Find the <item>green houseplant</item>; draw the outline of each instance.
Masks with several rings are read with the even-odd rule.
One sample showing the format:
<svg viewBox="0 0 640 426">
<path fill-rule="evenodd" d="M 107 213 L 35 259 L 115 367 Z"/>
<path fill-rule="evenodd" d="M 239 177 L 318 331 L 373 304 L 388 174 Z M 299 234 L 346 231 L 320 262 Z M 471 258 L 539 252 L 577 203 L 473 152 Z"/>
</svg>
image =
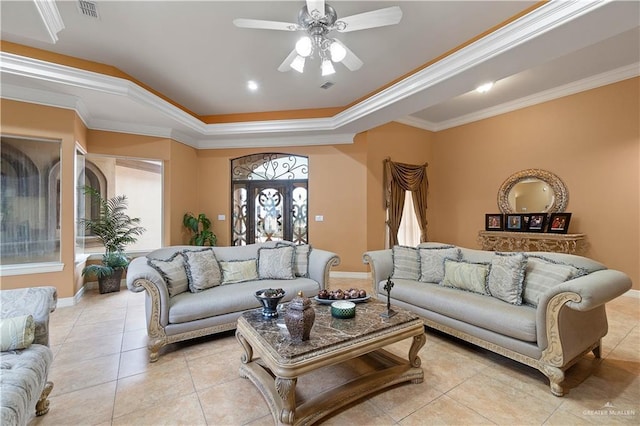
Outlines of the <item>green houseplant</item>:
<svg viewBox="0 0 640 426">
<path fill-rule="evenodd" d="M 102 258 L 102 263 L 89 265 L 83 268 L 82 275 L 95 275 L 98 279 L 100 293 L 119 291 L 123 273 L 130 261 L 124 253 L 126 245 L 136 242 L 138 237 L 145 232 L 145 228 L 139 226 L 141 218 L 131 218 L 126 212 L 128 202 L 125 195 L 117 195 L 109 199 L 103 198 L 98 191 L 90 187 L 85 187 L 84 192 L 89 195 L 99 205 L 99 214 L 97 218 L 80 218 L 80 223 L 88 231 L 95 235 L 105 247 L 105 252 Z"/>
<path fill-rule="evenodd" d="M 211 229 L 211 220 L 207 218 L 204 213 L 200 213 L 197 217 L 191 212 L 186 212 L 183 217 L 183 225 L 190 232 L 191 236 L 188 244 L 199 246 L 206 246 L 204 245 L 216 246 L 217 238 Z"/>
</svg>

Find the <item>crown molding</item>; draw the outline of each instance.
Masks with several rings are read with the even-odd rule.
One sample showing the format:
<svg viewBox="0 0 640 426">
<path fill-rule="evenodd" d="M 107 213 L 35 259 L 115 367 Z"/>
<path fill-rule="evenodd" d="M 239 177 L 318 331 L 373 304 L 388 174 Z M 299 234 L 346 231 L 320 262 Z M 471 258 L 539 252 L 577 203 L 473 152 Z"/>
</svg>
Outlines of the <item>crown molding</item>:
<svg viewBox="0 0 640 426">
<path fill-rule="evenodd" d="M 398 123 L 425 130 L 431 131 L 435 131 L 439 123 L 434 123 L 427 120 L 421 119 L 410 115 L 393 121 Z"/>
<path fill-rule="evenodd" d="M 608 2 L 594 1 L 564 2 L 549 2 L 505 26 L 332 117 L 320 118 L 210 124 L 205 123 L 162 98 L 128 80 L 4 52 L 0 52 L 0 72 L 37 80 L 55 83 L 123 97 L 159 113 L 174 122 L 161 127 L 119 122 L 92 117 L 89 109 L 72 96 L 60 95 L 27 89 L 14 90 L 12 99 L 76 109 L 88 128 L 141 134 L 162 137 L 171 137 L 196 148 L 254 146 L 314 145 L 322 143 L 351 143 L 339 141 L 348 139 L 352 141 L 357 129 L 351 128 L 346 132 L 337 133 L 344 127 L 456 76 L 580 16 L 600 7 Z M 406 124 L 422 127 L 415 118 L 403 118 Z M 426 129 L 432 131 L 441 128 L 439 124 L 425 123 Z M 2 96 L 6 98 L 5 91 L 4 83 Z"/>
<path fill-rule="evenodd" d="M 624 67 L 563 85 L 509 102 L 449 120 L 436 123 L 429 123 L 423 120 L 410 116 L 412 120 L 403 124 L 412 125 L 411 122 L 416 123 L 415 127 L 419 127 L 420 122 L 429 124 L 434 126 L 428 130 L 440 131 L 510 112 L 527 107 L 564 97 L 631 78 L 636 77 L 640 75 L 640 63 L 636 63 Z"/>
<path fill-rule="evenodd" d="M 49 36 L 52 44 L 55 44 L 58 40 L 57 33 L 64 29 L 65 26 L 56 4 L 54 0 L 33 0 Z"/>
<path fill-rule="evenodd" d="M 478 40 L 435 63 L 415 73 L 344 111 L 335 116 L 336 126 L 340 127 L 395 103 L 407 98 L 491 59 L 578 17 L 603 6 L 606 2 L 596 1 L 560 2 L 549 2 L 526 15 Z"/>
</svg>

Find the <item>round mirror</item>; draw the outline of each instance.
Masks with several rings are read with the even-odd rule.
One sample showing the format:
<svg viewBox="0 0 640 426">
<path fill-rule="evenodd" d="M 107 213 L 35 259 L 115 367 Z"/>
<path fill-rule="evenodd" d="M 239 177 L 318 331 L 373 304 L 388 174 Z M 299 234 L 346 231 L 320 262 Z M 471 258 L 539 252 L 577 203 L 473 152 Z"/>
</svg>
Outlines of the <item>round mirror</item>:
<svg viewBox="0 0 640 426">
<path fill-rule="evenodd" d="M 564 184 L 559 177 L 550 172 L 538 169 L 528 169 L 516 173 L 508 178 L 501 186 L 498 193 L 498 206 L 502 213 L 538 213 L 542 212 L 553 213 L 564 212 L 568 201 L 568 192 Z"/>
</svg>

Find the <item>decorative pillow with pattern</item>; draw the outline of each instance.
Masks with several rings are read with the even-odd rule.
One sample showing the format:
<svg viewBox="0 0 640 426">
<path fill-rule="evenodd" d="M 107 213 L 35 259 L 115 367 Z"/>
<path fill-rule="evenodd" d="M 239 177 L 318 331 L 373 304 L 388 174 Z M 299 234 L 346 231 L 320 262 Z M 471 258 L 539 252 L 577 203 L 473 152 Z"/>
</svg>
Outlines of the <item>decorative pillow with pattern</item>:
<svg viewBox="0 0 640 426">
<path fill-rule="evenodd" d="M 524 253 L 509 254 L 497 253 L 491 262 L 491 266 L 488 278 L 488 288 L 491 295 L 492 296 L 514 305 L 522 305 L 523 284 L 527 265 L 527 257 Z"/>
<path fill-rule="evenodd" d="M 224 261 L 220 261 L 220 267 L 222 271 L 222 285 L 237 283 L 248 281 L 257 280 L 258 278 L 257 263 L 257 259 L 248 259 L 250 260 Z"/>
<path fill-rule="evenodd" d="M 212 248 L 197 251 L 185 250 L 182 254 L 184 258 L 186 274 L 187 274 L 189 290 L 195 293 L 217 286 L 221 284 L 221 274 L 220 267 Z"/>
<path fill-rule="evenodd" d="M 527 304 L 537 307 L 541 295 L 549 289 L 561 283 L 587 273 L 585 271 L 572 265 L 555 262 L 550 259 L 539 257 L 529 256 L 527 264 L 524 282 L 523 301 Z"/>
<path fill-rule="evenodd" d="M 290 245 L 281 245 L 272 248 L 262 247 L 258 249 L 258 277 L 261 279 L 291 279 L 295 278 L 294 271 L 294 260 L 295 248 Z"/>
<path fill-rule="evenodd" d="M 420 260 L 417 249 L 412 247 L 396 245 L 392 248 L 393 266 L 392 279 L 404 279 L 418 281 L 420 274 Z"/>
<path fill-rule="evenodd" d="M 3 352 L 24 349 L 28 348 L 33 343 L 35 336 L 35 323 L 32 315 L 26 315 L 22 316 L 0 319 L 0 350 Z"/>
<path fill-rule="evenodd" d="M 453 246 L 443 246 L 441 247 L 418 247 L 418 251 L 420 259 L 420 274 L 419 281 L 433 283 L 440 283 L 444 277 L 444 259 L 459 260 L 462 255 L 460 249 Z"/>
<path fill-rule="evenodd" d="M 171 297 L 189 290 L 189 283 L 186 271 L 184 256 L 179 251 L 166 260 L 154 259 L 148 259 L 147 263 L 160 274 L 167 284 L 169 295 Z"/>
<path fill-rule="evenodd" d="M 444 264 L 444 277 L 441 283 L 442 286 L 455 288 L 485 295 L 489 295 L 487 288 L 487 278 L 489 274 L 490 267 L 490 263 L 472 263 L 461 261 L 457 261 L 445 259 Z"/>
<path fill-rule="evenodd" d="M 285 245 L 293 246 L 295 251 L 294 258 L 294 273 L 296 277 L 304 277 L 308 278 L 309 276 L 308 265 L 309 267 L 309 258 L 312 247 L 310 244 L 297 245 L 292 242 L 285 241 L 281 241 L 276 244 L 276 247 Z"/>
</svg>

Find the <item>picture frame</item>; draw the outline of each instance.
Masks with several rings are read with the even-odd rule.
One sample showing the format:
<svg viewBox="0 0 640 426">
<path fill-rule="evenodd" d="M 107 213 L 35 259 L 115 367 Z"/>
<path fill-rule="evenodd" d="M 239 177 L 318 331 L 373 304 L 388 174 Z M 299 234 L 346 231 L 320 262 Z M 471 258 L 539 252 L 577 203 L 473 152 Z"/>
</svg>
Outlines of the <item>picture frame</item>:
<svg viewBox="0 0 640 426">
<path fill-rule="evenodd" d="M 503 214 L 499 213 L 493 214 L 485 214 L 485 231 L 502 231 L 504 228 L 504 218 Z"/>
<path fill-rule="evenodd" d="M 567 234 L 571 217 L 571 213 L 552 213 L 549 218 L 548 227 L 547 232 L 554 233 Z"/>
<path fill-rule="evenodd" d="M 504 230 L 511 232 L 521 232 L 526 230 L 526 223 L 525 219 L 526 219 L 528 215 L 522 214 L 505 214 L 505 221 Z"/>
<path fill-rule="evenodd" d="M 545 226 L 547 222 L 547 213 L 533 213 L 528 215 L 526 222 L 527 226 L 525 227 L 527 232 L 545 232 Z"/>
</svg>

